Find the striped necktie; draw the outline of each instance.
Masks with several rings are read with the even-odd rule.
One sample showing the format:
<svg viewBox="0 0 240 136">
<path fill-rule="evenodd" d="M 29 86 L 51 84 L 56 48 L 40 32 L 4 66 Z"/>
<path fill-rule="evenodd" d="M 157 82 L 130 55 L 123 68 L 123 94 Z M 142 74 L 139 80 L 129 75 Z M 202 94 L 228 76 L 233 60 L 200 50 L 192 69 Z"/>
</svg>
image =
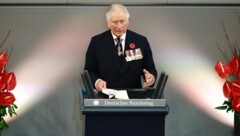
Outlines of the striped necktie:
<svg viewBox="0 0 240 136">
<path fill-rule="evenodd" d="M 115 41 L 118 43 L 116 45 L 118 53 L 119 56 L 123 55 L 122 48 L 122 40 L 124 40 L 120 38 L 116 38 Z"/>
</svg>

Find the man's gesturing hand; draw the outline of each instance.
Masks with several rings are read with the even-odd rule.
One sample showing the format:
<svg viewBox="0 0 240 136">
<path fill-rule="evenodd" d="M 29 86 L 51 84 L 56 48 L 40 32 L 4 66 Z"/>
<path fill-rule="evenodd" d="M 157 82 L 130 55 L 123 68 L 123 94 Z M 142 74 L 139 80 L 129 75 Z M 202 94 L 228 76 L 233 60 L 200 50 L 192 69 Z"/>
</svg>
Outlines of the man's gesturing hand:
<svg viewBox="0 0 240 136">
<path fill-rule="evenodd" d="M 149 74 L 149 70 L 148 72 L 145 68 L 143 71 L 144 72 L 145 80 L 146 81 L 143 86 L 144 88 L 149 86 L 153 85 L 154 81 L 155 83 L 155 78 L 150 72 Z"/>
</svg>

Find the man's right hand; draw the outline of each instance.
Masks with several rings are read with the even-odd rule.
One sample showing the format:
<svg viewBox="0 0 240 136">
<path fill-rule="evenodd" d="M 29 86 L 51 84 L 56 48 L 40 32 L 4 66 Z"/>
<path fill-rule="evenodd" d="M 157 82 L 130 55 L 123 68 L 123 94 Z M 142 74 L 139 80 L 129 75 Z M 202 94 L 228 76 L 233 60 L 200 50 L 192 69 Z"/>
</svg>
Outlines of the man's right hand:
<svg viewBox="0 0 240 136">
<path fill-rule="evenodd" d="M 95 84 L 96 90 L 101 92 L 103 90 L 101 89 L 106 89 L 106 85 L 107 87 L 106 83 L 107 82 L 101 79 L 99 79 L 96 84 L 96 86 Z"/>
</svg>

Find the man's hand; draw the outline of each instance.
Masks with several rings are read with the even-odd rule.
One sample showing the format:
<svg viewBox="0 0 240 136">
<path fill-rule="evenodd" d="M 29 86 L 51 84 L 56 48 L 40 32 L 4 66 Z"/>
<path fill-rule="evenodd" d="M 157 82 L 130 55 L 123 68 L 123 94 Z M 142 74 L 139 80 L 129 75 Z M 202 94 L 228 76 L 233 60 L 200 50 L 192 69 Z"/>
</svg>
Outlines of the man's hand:
<svg viewBox="0 0 240 136">
<path fill-rule="evenodd" d="M 106 89 L 106 82 L 104 80 L 100 79 L 97 81 L 96 82 L 96 86 L 95 84 L 96 90 L 101 92 L 103 90 L 101 89 Z"/>
<path fill-rule="evenodd" d="M 150 71 L 148 71 L 145 69 L 143 70 L 146 82 L 144 83 L 143 88 L 145 88 L 149 86 L 153 85 L 153 84 L 155 81 L 155 77 L 150 73 L 148 72 Z"/>
</svg>

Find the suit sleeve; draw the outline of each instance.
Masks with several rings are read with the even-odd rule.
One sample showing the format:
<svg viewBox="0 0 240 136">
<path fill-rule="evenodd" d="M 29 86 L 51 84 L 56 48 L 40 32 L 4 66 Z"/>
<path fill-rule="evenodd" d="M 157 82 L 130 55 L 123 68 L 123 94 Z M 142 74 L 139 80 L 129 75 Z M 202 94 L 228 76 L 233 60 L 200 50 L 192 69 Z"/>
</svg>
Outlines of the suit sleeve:
<svg viewBox="0 0 240 136">
<path fill-rule="evenodd" d="M 156 70 L 152 54 L 152 51 L 148 41 L 146 37 L 145 38 L 145 47 L 143 61 L 143 68 L 147 70 L 155 77 L 155 82 L 157 78 L 157 70 Z"/>
<path fill-rule="evenodd" d="M 96 45 L 94 41 L 95 41 L 94 38 L 92 38 L 87 50 L 86 55 L 85 61 L 85 65 L 84 70 L 88 70 L 90 76 L 92 81 L 93 86 L 98 78 L 99 78 L 98 73 L 97 61 L 96 52 L 96 48 L 95 44 Z"/>
</svg>

